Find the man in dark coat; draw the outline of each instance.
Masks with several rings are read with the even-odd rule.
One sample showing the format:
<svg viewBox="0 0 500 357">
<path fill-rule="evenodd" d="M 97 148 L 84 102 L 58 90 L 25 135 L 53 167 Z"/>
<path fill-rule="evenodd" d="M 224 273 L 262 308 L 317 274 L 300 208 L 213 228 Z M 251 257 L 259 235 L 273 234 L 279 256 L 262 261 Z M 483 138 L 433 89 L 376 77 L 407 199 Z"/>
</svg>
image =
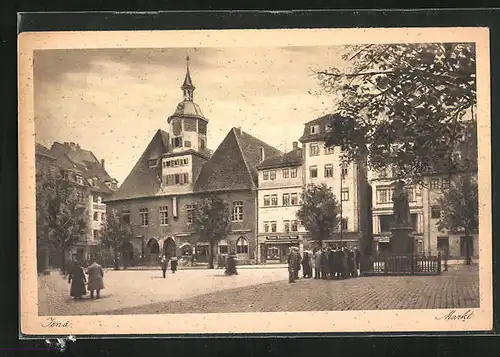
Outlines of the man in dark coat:
<svg viewBox="0 0 500 357">
<path fill-rule="evenodd" d="M 294 270 L 295 278 L 295 280 L 298 280 L 299 278 L 299 272 L 301 268 L 301 265 L 302 257 L 300 253 L 298 248 L 297 247 L 293 247 L 297 255 L 297 259 Z"/>
<path fill-rule="evenodd" d="M 164 278 L 166 278 L 166 273 L 168 265 L 168 261 L 165 256 L 163 256 L 160 261 L 160 265 L 162 272 L 163 279 Z"/>
<path fill-rule="evenodd" d="M 288 266 L 289 283 L 294 283 L 297 278 L 297 277 L 298 271 L 296 275 L 297 268 L 297 266 L 300 266 L 300 262 L 298 253 L 293 246 L 290 250 L 287 260 Z"/>
<path fill-rule="evenodd" d="M 91 299 L 95 298 L 94 297 L 94 290 L 96 293 L 96 298 L 99 299 L 100 297 L 100 290 L 104 289 L 103 278 L 103 271 L 102 266 L 95 261 L 95 259 L 92 259 L 92 264 L 87 268 L 88 282 L 87 287 L 90 292 Z"/>
<path fill-rule="evenodd" d="M 233 252 L 228 255 L 226 263 L 226 267 L 225 274 L 230 276 L 233 275 L 238 275 L 238 273 L 236 267 L 236 254 L 233 253 L 235 252 Z"/>
<path fill-rule="evenodd" d="M 78 262 L 75 261 L 70 271 L 68 278 L 68 283 L 71 283 L 70 292 L 70 296 L 76 299 L 80 299 L 86 295 L 86 286 L 85 288 L 86 278 L 83 269 Z"/>
<path fill-rule="evenodd" d="M 322 279 L 326 279 L 327 277 L 327 272 L 328 258 L 326 248 L 323 248 L 322 252 L 321 253 L 321 277 Z"/>
</svg>

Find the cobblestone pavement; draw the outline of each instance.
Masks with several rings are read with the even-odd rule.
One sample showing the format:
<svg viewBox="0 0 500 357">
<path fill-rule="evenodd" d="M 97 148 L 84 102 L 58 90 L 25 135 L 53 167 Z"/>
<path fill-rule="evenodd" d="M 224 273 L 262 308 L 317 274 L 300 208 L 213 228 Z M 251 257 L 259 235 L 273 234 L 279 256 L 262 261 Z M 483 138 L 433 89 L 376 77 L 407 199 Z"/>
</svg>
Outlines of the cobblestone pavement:
<svg viewBox="0 0 500 357">
<path fill-rule="evenodd" d="M 100 300 L 92 301 L 74 302 L 65 296 L 62 308 L 40 308 L 40 312 L 47 311 L 52 315 L 56 311 L 64 315 L 87 314 L 142 314 L 242 312 L 309 311 L 342 310 L 409 309 L 444 308 L 470 308 L 479 306 L 479 283 L 477 266 L 454 266 L 439 276 L 363 277 L 341 281 L 329 281 L 310 279 L 301 279 L 294 284 L 288 284 L 286 269 L 239 270 L 240 275 L 232 277 L 217 276 L 215 271 L 199 271 L 205 275 L 191 275 L 181 279 L 171 285 L 161 284 L 162 288 L 157 288 L 158 284 L 151 284 L 152 277 L 149 278 L 149 288 L 141 293 L 134 292 L 141 287 L 123 283 L 119 299 L 112 295 Z M 139 297 L 140 301 L 131 304 L 132 297 Z M 116 275 L 129 272 L 112 272 Z M 112 294 L 118 294 L 114 286 Z M 90 309 L 80 308 L 88 305 Z M 66 295 L 69 288 L 66 283 Z"/>
<path fill-rule="evenodd" d="M 104 276 L 105 289 L 101 293 L 101 300 L 90 300 L 88 293 L 85 299 L 74 301 L 69 295 L 70 284 L 55 270 L 49 275 L 38 277 L 38 301 L 39 315 L 67 315 L 100 314 L 106 311 L 118 308 L 134 308 L 141 305 L 178 300 L 229 289 L 282 280 L 286 277 L 287 271 L 285 267 L 263 269 L 239 269 L 239 275 L 228 277 L 224 275 L 223 269 L 193 269 L 179 270 L 173 275 L 169 269 L 166 280 L 162 278 L 162 273 L 160 269 L 143 271 L 122 271 L 106 270 Z"/>
</svg>

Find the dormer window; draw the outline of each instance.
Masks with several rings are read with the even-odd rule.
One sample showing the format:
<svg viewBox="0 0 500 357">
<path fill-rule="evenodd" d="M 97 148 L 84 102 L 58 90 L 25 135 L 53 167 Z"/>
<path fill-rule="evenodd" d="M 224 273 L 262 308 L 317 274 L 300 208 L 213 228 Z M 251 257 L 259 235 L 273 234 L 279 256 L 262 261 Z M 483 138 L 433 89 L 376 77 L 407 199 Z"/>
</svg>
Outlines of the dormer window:
<svg viewBox="0 0 500 357">
<path fill-rule="evenodd" d="M 318 134 L 319 132 L 319 126 L 317 125 L 311 125 L 310 128 L 310 134 Z"/>
<path fill-rule="evenodd" d="M 60 171 L 62 177 L 64 180 L 68 180 L 69 176 L 67 171 L 63 170 Z"/>
<path fill-rule="evenodd" d="M 332 131 L 333 129 L 331 124 L 326 124 L 325 129 L 325 130 L 327 133 Z"/>
<path fill-rule="evenodd" d="M 83 185 L 83 178 L 81 176 L 77 175 L 75 177 L 76 182 L 80 185 Z"/>
<path fill-rule="evenodd" d="M 155 168 L 157 164 L 157 159 L 150 159 L 149 162 L 149 167 L 151 168 Z"/>
</svg>

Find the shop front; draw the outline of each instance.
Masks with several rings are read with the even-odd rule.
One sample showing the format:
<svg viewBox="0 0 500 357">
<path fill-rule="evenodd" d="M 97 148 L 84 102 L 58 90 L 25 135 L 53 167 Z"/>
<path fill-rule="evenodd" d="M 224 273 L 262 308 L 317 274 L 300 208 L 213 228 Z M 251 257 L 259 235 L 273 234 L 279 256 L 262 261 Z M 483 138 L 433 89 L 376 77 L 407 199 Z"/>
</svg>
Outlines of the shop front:
<svg viewBox="0 0 500 357">
<path fill-rule="evenodd" d="M 299 236 L 265 236 L 260 238 L 260 260 L 262 264 L 282 264 L 287 262 L 287 258 L 291 247 L 295 247 L 300 248 L 301 241 Z"/>
</svg>

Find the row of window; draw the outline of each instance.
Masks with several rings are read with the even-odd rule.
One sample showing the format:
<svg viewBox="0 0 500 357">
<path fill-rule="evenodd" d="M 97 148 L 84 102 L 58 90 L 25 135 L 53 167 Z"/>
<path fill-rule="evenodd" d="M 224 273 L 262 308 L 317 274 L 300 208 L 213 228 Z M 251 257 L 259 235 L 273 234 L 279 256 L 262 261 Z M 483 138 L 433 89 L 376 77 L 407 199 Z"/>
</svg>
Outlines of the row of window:
<svg viewBox="0 0 500 357">
<path fill-rule="evenodd" d="M 320 147 L 318 143 L 312 143 L 310 144 L 309 145 L 309 156 L 316 156 L 320 155 Z M 326 155 L 335 153 L 334 152 L 334 147 L 324 147 L 324 152 Z"/>
<path fill-rule="evenodd" d="M 166 167 L 172 167 L 187 166 L 189 163 L 189 159 L 188 158 L 184 158 L 180 159 L 164 160 L 161 165 L 165 168 Z"/>
<path fill-rule="evenodd" d="M 324 176 L 325 178 L 329 178 L 334 176 L 334 168 L 332 164 L 328 164 L 324 165 Z M 319 177 L 318 168 L 319 167 L 315 165 L 309 167 L 309 174 L 310 178 L 315 178 Z M 342 165 L 341 168 L 341 174 L 343 178 L 348 175 L 348 168 L 346 165 Z"/>
<path fill-rule="evenodd" d="M 232 222 L 241 222 L 244 220 L 243 201 L 234 201 L 232 205 Z M 160 225 L 168 225 L 169 221 L 169 213 L 168 206 L 159 206 L 159 217 Z M 139 208 L 139 221 L 141 226 L 145 227 L 149 225 L 149 213 L 150 213 L 148 208 Z M 194 218 L 194 214 L 195 204 L 189 204 L 185 206 L 186 218 L 188 224 L 193 223 Z M 130 223 L 130 209 L 122 209 L 122 220 L 127 223 Z"/>
<path fill-rule="evenodd" d="M 383 187 L 377 187 L 376 192 L 376 199 L 378 204 L 383 204 L 392 203 L 393 194 L 394 192 L 394 187 L 385 186 Z M 405 189 L 407 193 L 409 202 L 412 203 L 417 201 L 417 198 L 421 197 L 421 191 L 413 187 L 409 187 Z"/>
<path fill-rule="evenodd" d="M 296 178 L 297 176 L 297 168 L 285 168 L 280 170 L 283 178 Z M 278 170 L 266 170 L 264 171 L 263 172 L 263 180 L 275 180 L 276 178 L 276 171 Z"/>
<path fill-rule="evenodd" d="M 284 220 L 283 223 L 283 232 L 287 233 L 292 232 L 297 232 L 298 230 L 298 221 L 296 220 Z M 277 232 L 277 221 L 264 221 L 264 232 Z"/>
<path fill-rule="evenodd" d="M 292 206 L 297 205 L 299 204 L 298 193 L 285 193 L 283 194 L 282 195 L 282 206 Z M 272 194 L 270 195 L 264 195 L 263 198 L 263 206 L 278 206 L 278 195 L 276 194 Z"/>
<path fill-rule="evenodd" d="M 187 173 L 180 173 L 178 174 L 171 174 L 163 176 L 165 177 L 164 181 L 166 185 L 170 186 L 171 185 L 182 185 L 189 184 L 189 174 Z"/>
<path fill-rule="evenodd" d="M 83 176 L 77 174 L 66 170 L 60 170 L 61 177 L 65 180 L 71 181 L 76 183 L 80 185 L 84 185 L 84 180 Z M 87 179 L 88 184 L 93 187 L 96 187 L 98 184 L 98 179 L 96 178 L 90 178 L 92 179 Z"/>
<path fill-rule="evenodd" d="M 173 148 L 182 148 L 184 144 L 184 147 L 191 147 L 191 142 L 187 140 L 183 141 L 185 142 L 183 143 L 182 136 L 178 136 L 180 137 L 174 137 L 171 142 Z M 198 139 L 199 149 L 201 149 L 202 150 L 206 148 L 206 143 L 205 139 L 201 138 Z"/>
<path fill-rule="evenodd" d="M 449 188 L 450 184 L 450 180 L 447 178 L 442 178 L 441 180 L 438 178 L 434 178 L 436 179 L 431 179 L 430 184 L 430 188 L 433 189 L 437 189 L 441 188 L 445 189 Z"/>
</svg>

